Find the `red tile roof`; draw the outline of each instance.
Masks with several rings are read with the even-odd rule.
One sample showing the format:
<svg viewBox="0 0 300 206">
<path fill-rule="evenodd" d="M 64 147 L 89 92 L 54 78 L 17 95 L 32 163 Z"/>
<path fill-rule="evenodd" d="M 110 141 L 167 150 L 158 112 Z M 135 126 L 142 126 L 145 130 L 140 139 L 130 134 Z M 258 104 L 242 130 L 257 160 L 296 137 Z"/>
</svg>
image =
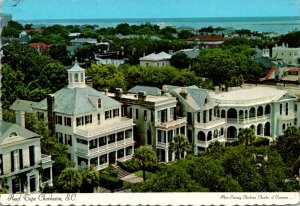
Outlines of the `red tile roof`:
<svg viewBox="0 0 300 206">
<path fill-rule="evenodd" d="M 39 48 L 45 50 L 49 48 L 50 48 L 51 45 L 48 45 L 44 43 L 30 43 L 29 45 L 30 47 L 35 49 Z"/>
<path fill-rule="evenodd" d="M 38 34 L 42 34 L 44 31 L 44 29 L 37 29 L 35 30 L 30 29 L 26 30 L 23 30 L 28 34 L 31 32 L 37 32 Z"/>
<path fill-rule="evenodd" d="M 189 40 L 193 40 L 198 38 L 199 39 L 202 41 L 224 41 L 225 39 L 225 38 L 220 36 L 204 35 L 198 35 L 200 36 L 195 36 L 188 39 Z"/>
<path fill-rule="evenodd" d="M 298 72 L 298 68 L 291 68 L 290 70 L 289 68 L 289 72 Z"/>
</svg>

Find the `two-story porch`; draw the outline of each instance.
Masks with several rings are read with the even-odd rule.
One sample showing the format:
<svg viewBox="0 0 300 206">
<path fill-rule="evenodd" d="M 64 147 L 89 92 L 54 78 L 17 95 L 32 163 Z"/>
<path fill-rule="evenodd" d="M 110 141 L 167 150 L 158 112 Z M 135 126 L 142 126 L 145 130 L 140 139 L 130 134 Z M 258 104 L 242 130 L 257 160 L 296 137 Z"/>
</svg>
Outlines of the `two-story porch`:
<svg viewBox="0 0 300 206">
<path fill-rule="evenodd" d="M 173 141 L 173 136 L 181 134 L 186 135 L 186 124 L 187 122 L 186 117 L 176 117 L 176 118 L 166 122 L 161 122 L 160 124 L 156 125 L 156 142 L 155 146 L 157 154 L 158 160 L 160 162 L 167 162 L 175 160 L 175 156 L 174 152 L 171 152 L 169 147 L 169 143 Z"/>
</svg>

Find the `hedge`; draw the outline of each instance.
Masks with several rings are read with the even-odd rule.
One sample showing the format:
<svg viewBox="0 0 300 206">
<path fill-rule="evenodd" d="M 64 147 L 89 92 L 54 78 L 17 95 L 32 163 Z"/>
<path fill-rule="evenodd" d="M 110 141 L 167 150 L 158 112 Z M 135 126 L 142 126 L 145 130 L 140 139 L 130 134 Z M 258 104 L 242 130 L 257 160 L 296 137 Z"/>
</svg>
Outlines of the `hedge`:
<svg viewBox="0 0 300 206">
<path fill-rule="evenodd" d="M 103 173 L 100 173 L 99 177 L 100 181 L 100 186 L 108 189 L 113 191 L 117 189 L 119 189 L 123 187 L 123 181 L 115 177 L 113 177 Z"/>
<path fill-rule="evenodd" d="M 261 137 L 259 137 L 255 139 L 257 140 L 252 144 L 255 146 L 264 146 L 269 145 L 270 141 L 269 139 Z"/>
</svg>

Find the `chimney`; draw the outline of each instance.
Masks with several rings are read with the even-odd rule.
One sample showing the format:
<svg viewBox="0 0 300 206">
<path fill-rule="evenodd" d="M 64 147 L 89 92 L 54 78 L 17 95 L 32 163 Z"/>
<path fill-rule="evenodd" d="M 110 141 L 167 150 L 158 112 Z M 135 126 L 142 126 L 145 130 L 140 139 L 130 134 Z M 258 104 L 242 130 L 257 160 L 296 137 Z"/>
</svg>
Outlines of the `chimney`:
<svg viewBox="0 0 300 206">
<path fill-rule="evenodd" d="M 108 89 L 106 87 L 104 90 L 106 96 L 108 96 Z"/>
<path fill-rule="evenodd" d="M 144 101 L 146 99 L 147 93 L 144 91 L 139 91 L 138 94 L 138 100 Z"/>
<path fill-rule="evenodd" d="M 121 98 L 123 93 L 123 89 L 121 88 L 116 88 L 115 95 L 116 98 Z"/>
<path fill-rule="evenodd" d="M 91 76 L 86 76 L 86 85 L 93 88 L 93 84 Z"/>
<path fill-rule="evenodd" d="M 18 111 L 15 111 L 16 120 L 16 124 L 20 126 L 25 128 L 25 112 L 20 110 L 16 110 Z"/>
<path fill-rule="evenodd" d="M 187 91 L 185 87 L 183 88 L 182 88 L 179 94 L 185 99 L 187 99 L 188 92 Z"/>
<path fill-rule="evenodd" d="M 54 111 L 55 105 L 55 98 L 53 94 L 48 94 L 47 97 L 47 105 L 48 121 L 48 127 L 51 133 L 51 135 L 54 135 L 55 131 L 55 121 L 54 117 L 55 117 Z"/>
<path fill-rule="evenodd" d="M 214 89 L 216 94 L 220 93 L 220 91 L 219 86 L 215 86 Z"/>
<path fill-rule="evenodd" d="M 289 46 L 287 42 L 286 44 L 286 48 L 290 47 Z"/>
<path fill-rule="evenodd" d="M 173 55 L 173 50 L 169 50 L 169 54 L 172 55 Z"/>
</svg>

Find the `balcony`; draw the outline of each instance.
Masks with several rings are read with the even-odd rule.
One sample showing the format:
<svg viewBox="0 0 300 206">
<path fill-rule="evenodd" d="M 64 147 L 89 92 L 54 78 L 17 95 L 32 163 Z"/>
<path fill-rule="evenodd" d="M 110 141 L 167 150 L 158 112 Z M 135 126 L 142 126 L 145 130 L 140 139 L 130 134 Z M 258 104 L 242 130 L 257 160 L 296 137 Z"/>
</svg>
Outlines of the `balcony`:
<svg viewBox="0 0 300 206">
<path fill-rule="evenodd" d="M 196 145 L 198 146 L 207 148 L 208 147 L 210 143 L 217 141 L 221 142 L 225 142 L 226 140 L 224 136 L 224 135 L 217 138 L 212 139 L 208 141 L 202 141 L 198 140 Z"/>
<path fill-rule="evenodd" d="M 157 142 L 156 145 L 156 147 L 162 148 L 166 148 L 168 144 L 163 142 Z"/>
<path fill-rule="evenodd" d="M 92 137 L 96 135 L 102 135 L 111 131 L 120 129 L 125 128 L 131 126 L 135 125 L 134 124 L 132 119 L 126 118 L 125 117 L 121 119 L 120 122 L 110 125 L 108 125 L 104 127 L 100 127 L 84 128 L 76 128 L 75 130 L 76 134 L 80 135 L 81 136 L 88 137 Z"/>
<path fill-rule="evenodd" d="M 234 118 L 227 118 L 227 123 L 243 124 L 246 123 L 252 123 L 268 120 L 270 120 L 271 116 L 272 115 L 263 115 L 261 116 L 260 116 L 248 118 L 243 119 L 243 117 L 238 118 L 240 119 Z"/>
<path fill-rule="evenodd" d="M 45 163 L 51 162 L 51 156 L 49 155 L 41 154 L 41 163 L 43 164 L 47 164 Z"/>
<path fill-rule="evenodd" d="M 89 156 L 103 153 L 107 153 L 113 151 L 115 151 L 120 148 L 123 147 L 129 146 L 134 144 L 133 138 L 129 138 L 127 139 L 123 139 L 125 140 L 118 141 L 108 144 L 96 148 L 90 149 L 89 150 L 88 146 L 79 146 L 78 144 L 77 153 L 82 155 Z"/>
<path fill-rule="evenodd" d="M 283 121 L 287 121 L 294 120 L 296 118 L 294 113 L 286 115 L 278 115 L 278 119 Z"/>
<path fill-rule="evenodd" d="M 173 120 L 166 122 L 161 123 L 156 126 L 157 127 L 162 129 L 166 129 L 179 127 L 185 125 L 187 121 L 186 122 L 186 117 L 177 117 L 177 119 L 175 120 Z"/>
<path fill-rule="evenodd" d="M 223 118 L 215 118 L 215 119 L 207 123 L 195 123 L 195 127 L 201 129 L 212 129 L 212 128 L 220 126 L 226 123 L 226 120 Z"/>
</svg>

